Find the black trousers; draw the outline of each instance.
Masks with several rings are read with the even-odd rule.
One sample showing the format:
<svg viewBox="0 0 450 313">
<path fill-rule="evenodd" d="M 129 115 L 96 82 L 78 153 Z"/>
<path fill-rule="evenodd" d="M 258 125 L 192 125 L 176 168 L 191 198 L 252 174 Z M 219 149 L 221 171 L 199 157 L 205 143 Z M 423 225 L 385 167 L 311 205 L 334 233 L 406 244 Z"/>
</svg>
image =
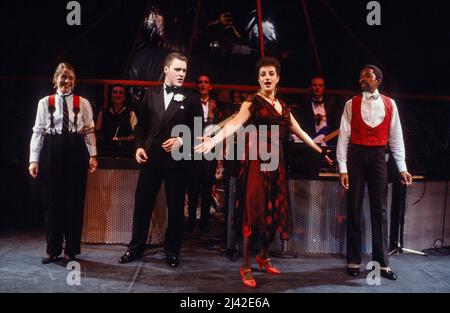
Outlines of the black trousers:
<svg viewBox="0 0 450 313">
<path fill-rule="evenodd" d="M 63 247 L 63 242 L 65 241 L 64 253 L 70 256 L 74 256 L 80 253 L 80 249 L 83 219 L 88 162 L 89 157 L 83 136 L 78 134 L 64 135 L 56 135 L 47 135 L 44 139 L 43 148 L 40 155 L 39 166 L 39 181 L 41 188 L 43 199 L 47 246 L 47 253 L 53 256 L 57 256 L 61 254 Z"/>
<path fill-rule="evenodd" d="M 347 217 L 347 263 L 356 264 L 361 264 L 361 212 L 363 204 L 365 184 L 367 182 L 369 195 L 372 237 L 373 261 L 379 262 L 381 267 L 389 267 L 388 256 L 387 193 L 388 189 L 387 164 L 385 158 L 386 147 L 370 147 L 355 145 L 350 145 L 348 152 L 348 167 L 349 183 Z"/>
<path fill-rule="evenodd" d="M 199 197 L 201 197 L 201 212 L 200 225 L 203 227 L 209 227 L 209 214 L 212 201 L 212 189 L 215 179 L 215 173 L 217 165 L 217 161 L 199 160 L 194 161 L 190 161 L 188 169 L 189 176 L 189 180 L 187 183 L 189 210 L 189 221 L 195 221 Z"/>
<path fill-rule="evenodd" d="M 165 236 L 164 245 L 165 252 L 167 256 L 178 256 L 180 252 L 183 238 L 185 181 L 186 177 L 184 167 L 180 166 L 175 168 L 153 165 L 141 165 L 135 196 L 135 204 L 133 222 L 132 239 L 128 246 L 129 251 L 136 254 L 142 254 L 145 248 L 156 197 L 163 181 L 165 185 L 166 198 L 168 211 L 168 215 L 167 228 Z"/>
</svg>

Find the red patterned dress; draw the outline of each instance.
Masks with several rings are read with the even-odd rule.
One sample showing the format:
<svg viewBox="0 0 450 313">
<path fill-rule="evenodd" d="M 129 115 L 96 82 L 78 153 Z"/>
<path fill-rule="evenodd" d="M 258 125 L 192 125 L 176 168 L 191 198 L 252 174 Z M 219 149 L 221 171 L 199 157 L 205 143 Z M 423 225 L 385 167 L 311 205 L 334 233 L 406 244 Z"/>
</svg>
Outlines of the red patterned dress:
<svg viewBox="0 0 450 313">
<path fill-rule="evenodd" d="M 290 119 L 290 108 L 281 102 L 282 110 L 281 114 L 277 112 L 273 105 L 260 96 L 256 95 L 249 108 L 251 115 L 245 126 L 254 125 L 255 129 L 246 133 L 245 148 L 245 158 L 241 161 L 240 180 L 240 193 L 236 202 L 235 223 L 236 230 L 241 229 L 243 237 L 257 237 L 267 242 L 274 241 L 276 232 L 280 233 L 282 239 L 289 239 L 292 229 L 292 220 L 290 214 L 288 187 L 288 182 L 285 163 L 285 149 L 291 124 Z M 265 170 L 260 167 L 265 163 L 271 163 L 270 159 L 265 161 L 266 157 L 262 157 L 259 152 L 264 149 L 273 157 L 277 156 L 278 164 L 274 170 Z M 272 126 L 278 125 L 278 136 L 271 137 L 277 133 Z M 256 148 L 256 159 L 251 154 L 252 148 Z"/>
</svg>

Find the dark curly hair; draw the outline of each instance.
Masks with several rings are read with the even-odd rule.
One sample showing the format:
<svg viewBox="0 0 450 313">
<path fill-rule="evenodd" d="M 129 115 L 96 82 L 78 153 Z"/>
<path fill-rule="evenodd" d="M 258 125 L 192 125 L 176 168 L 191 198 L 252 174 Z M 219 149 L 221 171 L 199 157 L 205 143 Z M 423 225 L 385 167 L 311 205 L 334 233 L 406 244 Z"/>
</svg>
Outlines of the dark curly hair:
<svg viewBox="0 0 450 313">
<path fill-rule="evenodd" d="M 269 66 L 273 66 L 275 68 L 277 75 L 280 75 L 281 67 L 280 63 L 277 58 L 266 56 L 262 58 L 257 62 L 256 67 L 257 76 L 259 75 L 259 71 L 261 67 Z"/>
</svg>

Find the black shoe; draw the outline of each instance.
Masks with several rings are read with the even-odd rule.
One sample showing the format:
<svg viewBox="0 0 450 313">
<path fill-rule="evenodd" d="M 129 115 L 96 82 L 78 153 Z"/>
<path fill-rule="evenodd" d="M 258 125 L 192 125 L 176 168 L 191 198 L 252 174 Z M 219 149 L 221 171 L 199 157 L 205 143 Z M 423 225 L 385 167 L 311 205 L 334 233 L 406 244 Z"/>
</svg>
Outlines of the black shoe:
<svg viewBox="0 0 450 313">
<path fill-rule="evenodd" d="M 65 254 L 64 257 L 64 261 L 68 263 L 68 262 L 72 261 L 76 261 L 77 260 L 75 256 L 76 255 Z"/>
<path fill-rule="evenodd" d="M 347 267 L 347 271 L 348 275 L 352 276 L 353 277 L 358 277 L 360 274 L 360 269 L 358 268 L 353 268 Z"/>
<path fill-rule="evenodd" d="M 383 277 L 390 280 L 397 280 L 398 277 L 397 276 L 393 271 L 389 270 L 385 270 L 381 269 L 380 273 L 382 277 Z"/>
<path fill-rule="evenodd" d="M 47 255 L 46 256 L 42 258 L 41 262 L 43 263 L 41 264 L 48 264 L 56 261 L 58 257 L 57 256 Z"/>
<path fill-rule="evenodd" d="M 79 262 L 80 260 L 73 255 L 64 255 L 63 259 L 63 263 L 66 265 L 68 265 L 70 262 L 75 261 Z"/>
<path fill-rule="evenodd" d="M 166 257 L 167 263 L 171 269 L 172 268 L 174 269 L 179 266 L 179 261 L 178 257 L 174 256 L 168 256 Z"/>
<path fill-rule="evenodd" d="M 138 258 L 142 257 L 142 254 L 136 254 L 130 251 L 127 251 L 125 254 L 118 258 L 118 263 L 122 264 L 129 263 L 133 261 Z"/>
</svg>

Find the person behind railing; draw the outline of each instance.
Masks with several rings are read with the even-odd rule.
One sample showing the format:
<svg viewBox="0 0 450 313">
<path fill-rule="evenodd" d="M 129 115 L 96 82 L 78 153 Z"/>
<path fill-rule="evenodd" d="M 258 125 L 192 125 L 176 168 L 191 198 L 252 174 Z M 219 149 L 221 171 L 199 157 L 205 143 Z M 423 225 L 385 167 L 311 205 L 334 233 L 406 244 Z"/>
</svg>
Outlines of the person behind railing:
<svg viewBox="0 0 450 313">
<path fill-rule="evenodd" d="M 342 111 L 337 107 L 332 98 L 325 94 L 326 89 L 325 84 L 325 80 L 323 76 L 317 75 L 311 78 L 311 83 L 309 87 L 310 93 L 305 102 L 299 106 L 295 113 L 294 113 L 298 120 L 301 124 L 303 129 L 309 134 L 316 144 L 326 146 L 330 144 L 335 146 L 337 139 L 337 135 L 333 141 L 333 144 L 329 142 L 323 142 L 324 137 L 339 128 L 340 115 L 342 115 Z"/>
<path fill-rule="evenodd" d="M 199 226 L 200 232 L 209 233 L 209 218 L 210 208 L 212 201 L 212 189 L 215 179 L 215 173 L 217 165 L 217 160 L 212 160 L 200 159 L 189 162 L 187 166 L 190 179 L 187 185 L 189 214 L 186 223 L 186 230 L 191 231 L 195 229 L 197 212 L 198 201 L 201 196 L 201 212 Z M 197 79 L 197 89 L 200 95 L 200 102 L 202 106 L 203 120 L 203 127 L 204 129 L 211 125 L 218 123 L 219 115 L 215 100 L 210 97 L 210 92 L 213 87 L 208 75 L 202 74 Z"/>
<path fill-rule="evenodd" d="M 80 249 L 85 193 L 88 167 L 91 173 L 97 169 L 96 148 L 96 140 L 94 130 L 93 113 L 89 101 L 73 93 L 76 79 L 74 67 L 66 63 L 60 63 L 56 68 L 53 78 L 56 93 L 41 99 L 38 104 L 36 119 L 30 145 L 30 158 L 29 173 L 34 178 L 39 177 L 39 181 L 43 198 L 47 246 L 47 253 L 42 260 L 43 264 L 54 262 L 62 252 L 64 239 L 64 260 L 68 262 L 75 259 L 76 255 L 80 254 Z"/>
<path fill-rule="evenodd" d="M 134 154 L 134 129 L 137 123 L 137 118 L 134 111 L 127 102 L 126 91 L 125 87 L 122 85 L 115 85 L 111 87 L 110 102 L 108 107 L 99 112 L 96 124 L 96 130 L 98 138 L 98 143 L 99 153 L 101 156 L 116 157 L 121 157 L 132 158 Z"/>
<path fill-rule="evenodd" d="M 282 239 L 287 239 L 291 236 L 292 228 L 292 221 L 289 210 L 288 182 L 283 152 L 284 142 L 291 130 L 314 150 L 325 156 L 326 151 L 315 144 L 312 140 L 302 129 L 290 112 L 290 108 L 276 97 L 276 88 L 280 79 L 280 64 L 277 59 L 270 57 L 263 57 L 257 64 L 257 73 L 260 90 L 253 98 L 244 102 L 236 116 L 228 122 L 224 126 L 213 138 L 202 136 L 203 142 L 195 147 L 196 152 L 208 153 L 219 143 L 239 130 L 244 125 L 254 125 L 248 134 L 251 139 L 245 141 L 245 156 L 241 162 L 240 177 L 240 195 L 238 199 L 234 225 L 243 237 L 243 258 L 240 273 L 241 279 L 244 285 L 250 287 L 257 287 L 251 270 L 250 251 L 250 239 L 258 239 L 261 243 L 261 248 L 256 258 L 259 268 L 271 274 L 280 274 L 280 270 L 272 265 L 271 261 L 268 257 L 268 246 L 274 239 L 277 232 L 281 234 Z M 271 150 L 270 161 L 263 159 L 261 153 L 254 153 L 250 160 L 250 151 L 256 152 L 251 148 L 262 145 Z"/>
<path fill-rule="evenodd" d="M 324 141 L 326 136 L 338 129 L 340 118 L 342 114 L 342 110 L 338 108 L 332 98 L 325 94 L 326 89 L 324 76 L 317 75 L 312 77 L 309 88 L 310 93 L 307 97 L 305 102 L 300 104 L 293 112 L 294 117 L 298 120 L 305 132 L 309 134 L 315 143 L 322 146 L 331 146 L 335 147 L 337 142 L 337 135 L 328 141 Z M 312 179 L 318 179 L 321 166 L 326 167 L 326 164 L 322 164 L 321 159 L 315 155 L 307 148 L 301 149 L 302 145 L 296 145 L 296 149 L 300 148 L 301 154 L 303 158 L 299 169 L 302 174 Z M 294 133 L 292 136 L 294 143 L 303 143 Z"/>
</svg>

